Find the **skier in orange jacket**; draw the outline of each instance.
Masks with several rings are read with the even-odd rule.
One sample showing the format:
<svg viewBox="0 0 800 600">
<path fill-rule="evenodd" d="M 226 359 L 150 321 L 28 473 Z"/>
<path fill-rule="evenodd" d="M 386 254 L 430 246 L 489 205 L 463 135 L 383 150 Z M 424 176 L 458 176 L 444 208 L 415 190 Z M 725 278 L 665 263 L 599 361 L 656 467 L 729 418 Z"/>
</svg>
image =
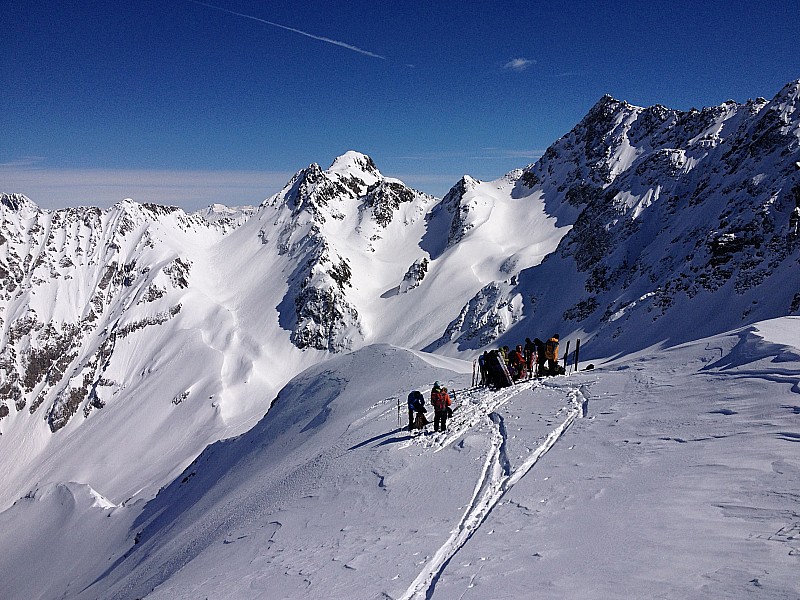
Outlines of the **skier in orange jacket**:
<svg viewBox="0 0 800 600">
<path fill-rule="evenodd" d="M 559 334 L 554 334 L 545 344 L 545 353 L 548 363 L 548 375 L 558 375 L 558 360 L 559 338 Z"/>
</svg>

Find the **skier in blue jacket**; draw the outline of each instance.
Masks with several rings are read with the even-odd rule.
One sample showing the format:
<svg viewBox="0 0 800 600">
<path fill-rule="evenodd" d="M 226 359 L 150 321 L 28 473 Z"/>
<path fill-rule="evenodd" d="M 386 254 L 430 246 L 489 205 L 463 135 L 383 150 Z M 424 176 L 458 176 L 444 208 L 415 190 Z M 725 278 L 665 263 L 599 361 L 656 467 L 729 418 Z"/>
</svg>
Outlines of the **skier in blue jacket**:
<svg viewBox="0 0 800 600">
<path fill-rule="evenodd" d="M 415 418 L 415 413 L 419 413 L 419 414 L 427 412 L 424 403 L 425 403 L 423 394 L 417 390 L 411 391 L 408 396 L 408 409 L 409 423 L 408 427 L 409 431 L 414 430 Z"/>
</svg>

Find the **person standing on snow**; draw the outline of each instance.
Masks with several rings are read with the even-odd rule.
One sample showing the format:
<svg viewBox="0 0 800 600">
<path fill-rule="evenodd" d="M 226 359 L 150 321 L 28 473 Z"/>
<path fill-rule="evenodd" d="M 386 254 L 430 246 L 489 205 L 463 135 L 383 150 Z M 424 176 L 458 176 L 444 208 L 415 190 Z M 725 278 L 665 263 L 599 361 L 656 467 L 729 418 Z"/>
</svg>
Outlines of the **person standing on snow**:
<svg viewBox="0 0 800 600">
<path fill-rule="evenodd" d="M 527 378 L 526 367 L 526 362 L 523 353 L 523 345 L 519 345 L 510 353 L 509 360 L 512 377 L 516 380 Z"/>
<path fill-rule="evenodd" d="M 479 385 L 484 386 L 488 385 L 488 381 L 487 372 L 488 367 L 487 363 L 488 359 L 488 352 L 484 350 L 484 353 L 479 356 L 478 361 L 479 368 L 480 372 L 480 380 Z"/>
<path fill-rule="evenodd" d="M 448 415 L 448 410 L 451 404 L 450 398 L 446 388 L 442 388 L 437 380 L 431 392 L 431 403 L 434 408 L 434 432 L 441 431 L 446 431 L 446 423 Z"/>
<path fill-rule="evenodd" d="M 500 350 L 492 350 L 490 353 L 489 365 L 490 385 L 498 389 L 512 385 L 513 383 Z"/>
<path fill-rule="evenodd" d="M 424 403 L 424 396 L 417 389 L 408 394 L 408 409 L 409 423 L 408 427 L 409 431 L 414 430 L 416 422 L 421 415 L 422 417 L 421 421 L 425 421 L 420 428 L 424 428 L 424 424 L 426 423 L 423 413 L 427 412 Z"/>
<path fill-rule="evenodd" d="M 537 362 L 537 376 L 540 377 L 544 376 L 546 373 L 546 361 L 547 359 L 545 349 L 545 343 L 537 337 L 533 342 L 535 346 L 536 350 Z"/>
<path fill-rule="evenodd" d="M 547 361 L 547 368 L 550 375 L 558 375 L 558 364 L 559 334 L 555 334 L 545 343 L 545 354 Z"/>
<path fill-rule="evenodd" d="M 536 352 L 536 348 L 534 342 L 531 341 L 530 338 L 526 338 L 524 349 L 525 360 L 528 373 L 528 378 L 533 377 L 534 363 L 534 359 Z"/>
</svg>

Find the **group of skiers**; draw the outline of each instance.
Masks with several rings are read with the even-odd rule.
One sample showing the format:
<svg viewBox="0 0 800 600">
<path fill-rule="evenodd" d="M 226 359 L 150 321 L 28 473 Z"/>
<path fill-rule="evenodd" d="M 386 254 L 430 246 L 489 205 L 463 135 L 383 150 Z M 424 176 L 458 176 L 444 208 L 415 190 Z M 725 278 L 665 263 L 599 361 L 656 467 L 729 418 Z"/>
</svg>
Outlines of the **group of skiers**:
<svg viewBox="0 0 800 600">
<path fill-rule="evenodd" d="M 434 410 L 434 432 L 442 431 L 446 431 L 446 426 L 447 420 L 452 414 L 452 401 L 446 387 L 442 387 L 439 381 L 436 381 L 431 391 L 430 400 Z M 408 394 L 408 411 L 409 421 L 408 428 L 410 431 L 415 429 L 424 430 L 428 422 L 425 414 L 427 411 L 423 394 L 417 390 L 415 390 Z"/>
<path fill-rule="evenodd" d="M 512 350 L 507 346 L 484 352 L 478 359 L 478 364 L 480 375 L 479 385 L 490 386 L 499 388 L 509 386 L 518 381 L 531 378 L 562 374 L 564 369 L 558 365 L 559 341 L 559 335 L 555 334 L 545 342 L 536 337 L 533 341 L 527 337 L 524 345 L 518 345 Z"/>
<path fill-rule="evenodd" d="M 513 385 L 514 382 L 535 377 L 564 374 L 563 367 L 558 366 L 559 335 L 555 334 L 545 342 L 537 338 L 532 341 L 527 337 L 524 345 L 517 345 L 513 351 L 507 346 L 484 352 L 477 360 L 480 373 L 479 385 L 499 388 Z M 452 402 L 448 390 L 436 380 L 430 394 L 430 401 L 434 411 L 434 432 L 446 431 L 447 419 L 452 416 Z M 418 389 L 408 393 L 408 430 L 424 430 L 429 421 L 425 416 L 427 412 L 424 395 Z"/>
</svg>

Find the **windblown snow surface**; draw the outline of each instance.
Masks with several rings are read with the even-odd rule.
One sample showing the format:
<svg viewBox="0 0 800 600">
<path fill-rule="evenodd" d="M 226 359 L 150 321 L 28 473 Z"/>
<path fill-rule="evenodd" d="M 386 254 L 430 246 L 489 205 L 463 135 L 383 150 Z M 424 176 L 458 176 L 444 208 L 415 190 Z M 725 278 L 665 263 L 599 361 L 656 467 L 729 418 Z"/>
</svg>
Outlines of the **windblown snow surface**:
<svg viewBox="0 0 800 600">
<path fill-rule="evenodd" d="M 527 381 L 499 391 L 471 386 L 471 364 L 385 345 L 373 345 L 330 360 L 295 377 L 280 393 L 267 417 L 245 434 L 214 444 L 152 500 L 115 507 L 86 486 L 71 484 L 41 488 L 0 515 L 0 571 L 4 598 L 234 599 L 279 598 L 357 599 L 618 598 L 799 598 L 800 514 L 798 507 L 800 476 L 800 318 L 786 317 L 668 349 L 657 348 L 563 376 Z M 413 387 L 427 392 L 435 379 L 455 390 L 455 411 L 446 433 L 412 434 L 406 431 L 405 394 Z"/>
</svg>

